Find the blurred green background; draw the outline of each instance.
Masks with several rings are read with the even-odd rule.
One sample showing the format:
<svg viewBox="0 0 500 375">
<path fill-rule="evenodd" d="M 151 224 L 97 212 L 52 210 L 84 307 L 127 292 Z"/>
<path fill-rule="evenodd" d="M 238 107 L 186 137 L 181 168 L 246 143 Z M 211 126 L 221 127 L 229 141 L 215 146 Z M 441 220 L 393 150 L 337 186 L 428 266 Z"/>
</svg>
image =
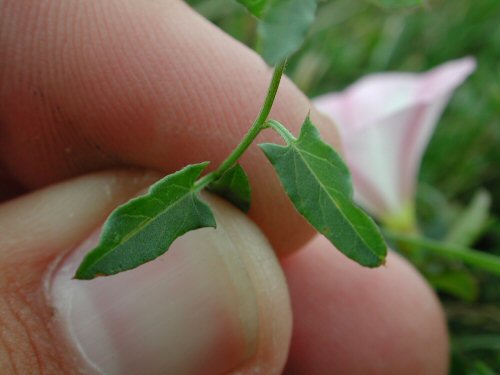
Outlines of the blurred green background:
<svg viewBox="0 0 500 375">
<path fill-rule="evenodd" d="M 417 205 L 420 227 L 427 237 L 445 241 L 454 233 L 467 233 L 460 244 L 500 256 L 500 0 L 430 0 L 425 7 L 393 11 L 382 9 L 364 0 L 332 0 L 320 2 L 316 21 L 302 49 L 290 59 L 287 73 L 304 92 L 311 97 L 328 92 L 341 90 L 365 74 L 381 71 L 423 71 L 449 60 L 471 55 L 477 59 L 478 69 L 454 95 L 441 120 L 426 152 L 421 169 Z M 500 278 L 448 259 L 427 256 L 425 262 L 416 264 L 438 291 L 447 313 L 452 337 L 452 374 L 500 374 Z M 197 10 L 236 38 L 251 46 L 255 44 L 255 20 L 240 6 L 231 0 L 189 0 Z"/>
</svg>

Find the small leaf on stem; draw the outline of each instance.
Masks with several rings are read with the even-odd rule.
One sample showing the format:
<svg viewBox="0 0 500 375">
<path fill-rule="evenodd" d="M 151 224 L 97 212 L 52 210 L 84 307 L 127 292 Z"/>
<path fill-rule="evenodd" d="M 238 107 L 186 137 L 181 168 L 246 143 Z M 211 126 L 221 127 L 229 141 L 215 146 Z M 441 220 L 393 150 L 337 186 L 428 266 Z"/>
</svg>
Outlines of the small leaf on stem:
<svg viewBox="0 0 500 375">
<path fill-rule="evenodd" d="M 317 6 L 317 0 L 235 0 L 247 8 L 247 10 L 259 19 L 257 30 L 258 36 L 257 49 L 265 61 L 270 65 L 275 65 L 289 56 L 299 49 L 303 42 L 308 31 L 314 20 Z"/>
<path fill-rule="evenodd" d="M 274 65 L 294 53 L 302 44 L 308 30 L 315 18 L 315 14 L 317 6 L 317 0 L 276 0 L 268 2 L 270 3 L 266 10 L 263 14 L 258 26 L 258 37 L 259 35 L 258 49 L 265 61 L 270 65 Z"/>
<path fill-rule="evenodd" d="M 154 259 L 166 252 L 173 241 L 187 232 L 196 229 L 204 227 L 215 227 L 216 223 L 210 208 L 198 198 L 198 191 L 194 187 L 194 182 L 209 163 L 205 162 L 199 164 L 189 165 L 179 171 L 165 177 L 152 185 L 147 194 L 136 198 L 119 207 L 110 215 L 105 223 L 98 246 L 85 256 L 76 273 L 75 278 L 80 279 L 91 279 L 97 276 L 110 275 L 134 268 Z"/>
<path fill-rule="evenodd" d="M 244 212 L 248 212 L 250 208 L 251 198 L 251 190 L 248 177 L 242 167 L 238 163 L 225 172 L 220 178 L 208 185 L 207 190 L 216 194 L 224 198 Z"/>
<path fill-rule="evenodd" d="M 289 143 L 285 146 L 274 144 L 263 144 L 259 145 L 273 165 L 288 195 L 299 212 L 322 234 L 344 254 L 364 266 L 375 267 L 380 265 L 384 262 L 387 250 L 386 245 L 376 225 L 372 219 L 353 203 L 352 197 L 353 193 L 350 174 L 345 164 L 337 153 L 321 139 L 319 133 L 310 120 L 306 118 L 301 130 L 299 138 L 295 140 L 284 139 Z"/>
</svg>

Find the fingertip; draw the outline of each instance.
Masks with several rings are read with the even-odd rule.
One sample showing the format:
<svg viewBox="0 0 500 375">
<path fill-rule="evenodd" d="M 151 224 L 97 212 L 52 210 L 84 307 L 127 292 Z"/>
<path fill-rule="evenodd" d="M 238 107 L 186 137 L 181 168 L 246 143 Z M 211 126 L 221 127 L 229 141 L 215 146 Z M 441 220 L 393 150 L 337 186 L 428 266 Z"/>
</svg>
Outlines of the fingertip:
<svg viewBox="0 0 500 375">
<path fill-rule="evenodd" d="M 218 222 L 217 229 L 206 228 L 190 232 L 176 240 L 167 252 L 154 261 L 124 273 L 85 282 L 69 279 L 83 254 L 97 244 L 97 233 L 85 242 L 56 269 L 51 277 L 50 294 L 62 329 L 85 366 L 97 369 L 105 374 L 140 373 L 146 375 L 169 373 L 192 375 L 253 374 L 257 371 L 269 374 L 279 374 L 285 362 L 291 331 L 291 315 L 285 280 L 276 258 L 268 243 L 255 225 L 237 210 L 225 202 L 206 195 Z"/>
<path fill-rule="evenodd" d="M 311 375 L 328 373 L 351 374 L 430 374 L 446 374 L 448 366 L 448 341 L 446 324 L 442 308 L 433 292 L 414 268 L 398 255 L 389 253 L 386 267 L 371 270 L 363 268 L 342 255 L 321 237 L 317 237 L 301 251 L 282 261 L 290 291 L 294 318 L 294 330 L 289 358 L 286 369 L 287 374 L 304 374 Z"/>
<path fill-rule="evenodd" d="M 89 281 L 71 279 L 83 255 L 97 240 L 96 235 L 84 240 L 104 219 L 111 209 L 151 183 L 158 175 L 137 171 L 107 171 L 70 180 L 21 197 L 0 206 L 0 249 L 0 310 L 5 331 L 0 344 L 1 353 L 8 352 L 11 358 L 0 355 L 0 368 L 19 368 L 25 372 L 71 373 L 78 368 L 88 368 L 91 372 L 101 365 L 108 374 L 129 372 L 145 374 L 172 373 L 218 375 L 222 373 L 253 374 L 257 371 L 278 375 L 285 364 L 291 333 L 291 312 L 285 279 L 276 257 L 266 238 L 248 218 L 229 204 L 216 198 L 204 197 L 210 202 L 218 222 L 218 228 L 195 231 L 181 237 L 163 257 L 136 269 L 116 276 Z"/>
</svg>

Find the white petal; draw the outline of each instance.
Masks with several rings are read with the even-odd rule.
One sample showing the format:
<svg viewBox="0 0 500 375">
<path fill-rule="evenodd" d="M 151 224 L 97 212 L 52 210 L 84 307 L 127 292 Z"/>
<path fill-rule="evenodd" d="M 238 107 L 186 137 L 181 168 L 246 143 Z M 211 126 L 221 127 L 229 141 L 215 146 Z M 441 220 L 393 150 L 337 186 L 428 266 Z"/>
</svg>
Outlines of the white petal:
<svg viewBox="0 0 500 375">
<path fill-rule="evenodd" d="M 407 202 L 413 198 L 418 170 L 423 152 L 438 120 L 453 91 L 475 69 L 475 61 L 471 58 L 463 58 L 442 65 L 426 73 L 421 74 L 399 73 L 384 73 L 368 76 L 360 80 L 341 93 L 328 94 L 315 99 L 314 102 L 321 111 L 333 118 L 339 127 L 344 146 L 346 158 L 352 172 L 355 185 L 355 192 L 358 202 L 374 214 L 381 217 L 400 211 Z"/>
</svg>

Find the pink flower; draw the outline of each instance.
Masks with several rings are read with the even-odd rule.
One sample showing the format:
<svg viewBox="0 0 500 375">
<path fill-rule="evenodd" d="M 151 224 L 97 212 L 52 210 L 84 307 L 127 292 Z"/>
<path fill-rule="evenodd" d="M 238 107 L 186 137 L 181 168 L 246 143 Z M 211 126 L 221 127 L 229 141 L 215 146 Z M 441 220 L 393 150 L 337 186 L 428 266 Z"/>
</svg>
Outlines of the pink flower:
<svg viewBox="0 0 500 375">
<path fill-rule="evenodd" d="M 412 221 L 417 176 L 421 158 L 430 138 L 437 121 L 454 91 L 475 69 L 475 60 L 468 57 L 446 63 L 422 74 L 402 73 L 384 73 L 371 75 L 361 79 L 340 93 L 330 93 L 317 98 L 313 101 L 321 111 L 333 118 L 339 127 L 344 147 L 345 157 L 353 176 L 356 201 L 377 217 L 388 224 L 397 221 Z M 399 224 L 414 225 L 408 222 Z"/>
</svg>

